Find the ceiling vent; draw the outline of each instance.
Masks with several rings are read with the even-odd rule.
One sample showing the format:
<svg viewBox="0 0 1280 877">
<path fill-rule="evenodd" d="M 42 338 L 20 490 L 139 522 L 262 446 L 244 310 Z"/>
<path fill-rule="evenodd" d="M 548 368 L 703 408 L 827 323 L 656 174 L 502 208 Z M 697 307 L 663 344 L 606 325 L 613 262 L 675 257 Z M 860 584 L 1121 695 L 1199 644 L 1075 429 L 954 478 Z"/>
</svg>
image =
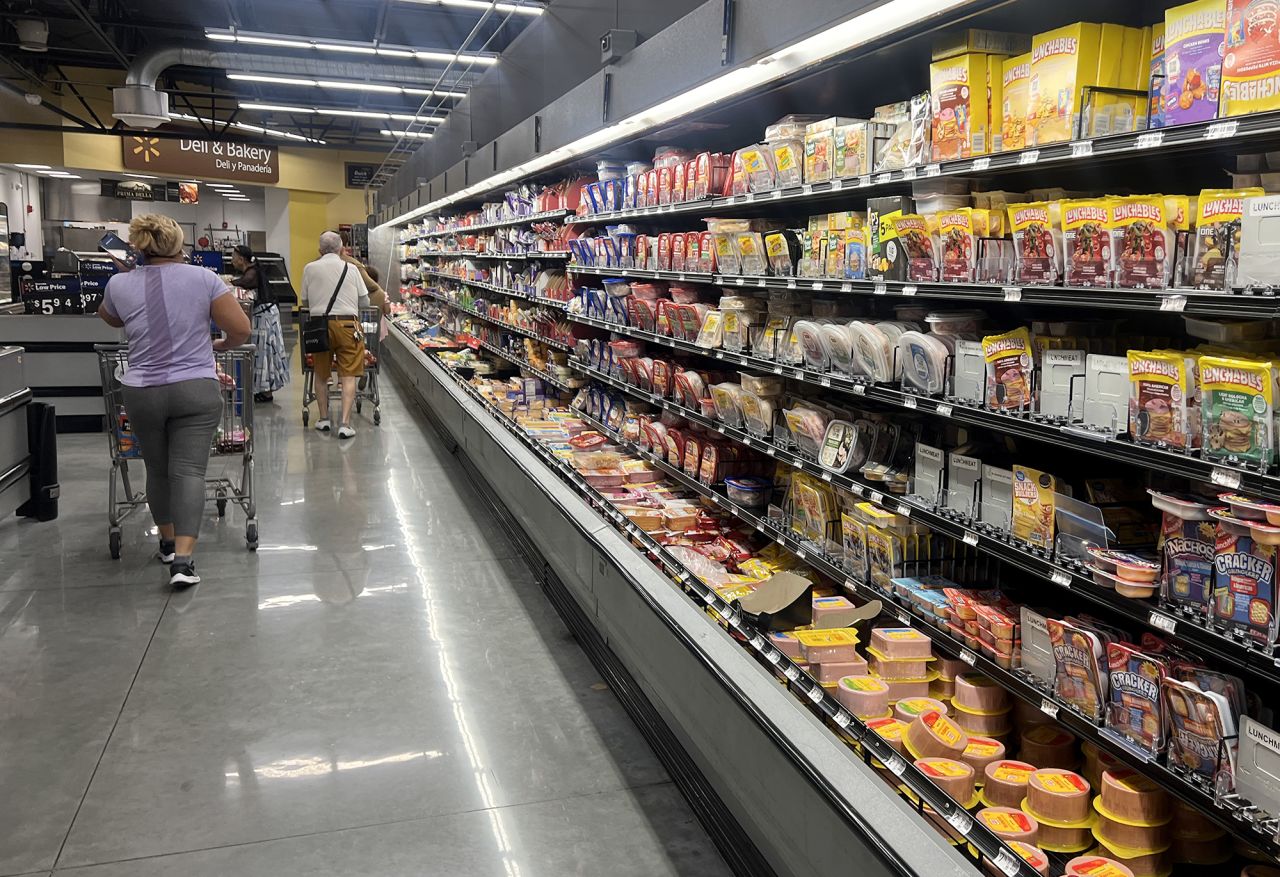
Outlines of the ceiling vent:
<svg viewBox="0 0 1280 877">
<path fill-rule="evenodd" d="M 46 20 L 37 18 L 19 18 L 14 21 L 14 26 L 18 36 L 20 50 L 29 52 L 43 53 L 48 51 L 49 26 Z"/>
</svg>

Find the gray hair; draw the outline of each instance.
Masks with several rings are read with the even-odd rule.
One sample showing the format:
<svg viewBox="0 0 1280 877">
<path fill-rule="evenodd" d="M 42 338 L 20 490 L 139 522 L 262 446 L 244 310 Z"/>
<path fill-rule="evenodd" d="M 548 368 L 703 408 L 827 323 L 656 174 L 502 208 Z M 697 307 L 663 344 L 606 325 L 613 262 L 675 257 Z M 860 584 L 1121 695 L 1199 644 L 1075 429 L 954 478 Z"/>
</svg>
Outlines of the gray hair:
<svg viewBox="0 0 1280 877">
<path fill-rule="evenodd" d="M 319 251 L 321 255 L 330 254 L 340 254 L 343 246 L 342 238 L 337 232 L 331 231 L 326 231 L 319 237 Z"/>
</svg>

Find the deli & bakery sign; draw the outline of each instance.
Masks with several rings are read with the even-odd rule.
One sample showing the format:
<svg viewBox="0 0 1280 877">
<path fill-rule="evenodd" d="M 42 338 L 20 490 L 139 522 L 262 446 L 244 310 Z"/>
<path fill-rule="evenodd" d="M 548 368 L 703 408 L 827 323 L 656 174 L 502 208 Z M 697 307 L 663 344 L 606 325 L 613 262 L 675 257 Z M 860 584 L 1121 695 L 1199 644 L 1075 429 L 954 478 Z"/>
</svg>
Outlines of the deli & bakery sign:
<svg viewBox="0 0 1280 877">
<path fill-rule="evenodd" d="M 121 138 L 123 162 L 125 169 L 195 177 L 213 177 L 263 184 L 273 184 L 279 181 L 279 154 L 275 147 L 250 144 L 231 141 L 172 139 L 136 136 L 127 136 Z"/>
</svg>

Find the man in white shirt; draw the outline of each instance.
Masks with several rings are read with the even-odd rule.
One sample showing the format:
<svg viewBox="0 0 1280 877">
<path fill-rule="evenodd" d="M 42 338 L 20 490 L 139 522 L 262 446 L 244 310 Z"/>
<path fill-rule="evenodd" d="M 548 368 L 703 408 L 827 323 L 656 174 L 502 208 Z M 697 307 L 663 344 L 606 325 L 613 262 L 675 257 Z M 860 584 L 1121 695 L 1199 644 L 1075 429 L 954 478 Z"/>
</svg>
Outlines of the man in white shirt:
<svg viewBox="0 0 1280 877">
<path fill-rule="evenodd" d="M 359 316 L 362 304 L 367 303 L 366 289 L 359 272 L 341 258 L 342 242 L 340 235 L 328 230 L 319 239 L 319 258 L 303 267 L 301 305 L 309 308 L 311 317 L 323 315 L 328 309 L 329 353 L 314 356 L 314 378 L 319 416 L 315 429 L 328 433 L 331 429 L 327 383 L 331 372 L 332 360 L 336 358 L 341 386 L 341 424 L 338 430 L 338 438 L 345 439 L 355 436 L 350 420 L 358 380 L 364 373 L 365 350 L 363 334 Z"/>
</svg>

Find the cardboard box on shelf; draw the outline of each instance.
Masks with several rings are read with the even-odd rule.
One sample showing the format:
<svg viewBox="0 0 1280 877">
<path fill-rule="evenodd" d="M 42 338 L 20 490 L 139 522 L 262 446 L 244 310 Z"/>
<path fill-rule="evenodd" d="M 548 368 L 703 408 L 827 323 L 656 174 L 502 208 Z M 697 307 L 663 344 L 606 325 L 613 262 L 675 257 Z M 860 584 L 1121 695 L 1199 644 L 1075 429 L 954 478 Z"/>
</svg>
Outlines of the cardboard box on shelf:
<svg viewBox="0 0 1280 877">
<path fill-rule="evenodd" d="M 1030 90 L 1031 54 L 1024 54 L 1019 56 L 1003 59 L 1001 63 L 1002 76 L 1000 121 L 1001 129 L 1001 149 L 1005 151 L 1020 150 L 1026 146 L 1027 118 Z"/>
<path fill-rule="evenodd" d="M 976 29 L 966 29 L 940 33 L 934 40 L 931 60 L 938 61 L 969 53 L 975 53 L 1005 55 L 1016 55 L 1028 52 L 1031 47 L 1031 37 L 1026 34 Z"/>
<path fill-rule="evenodd" d="M 1280 109 L 1280 41 L 1276 38 L 1280 27 L 1274 4 L 1227 0 L 1225 58 L 1222 73 L 1220 115 L 1225 117 Z"/>
<path fill-rule="evenodd" d="M 1028 145 L 1043 145 L 1072 140 L 1079 129 L 1083 86 L 1096 84 L 1101 37 L 1100 25 L 1082 22 L 1033 36 L 1030 90 L 1028 109 Z"/>
<path fill-rule="evenodd" d="M 987 94 L 986 88 L 988 61 L 987 55 L 970 53 L 930 64 L 932 111 L 932 161 L 966 158 L 986 154 L 989 148 Z"/>
<path fill-rule="evenodd" d="M 994 154 L 1002 151 L 1002 126 L 1003 66 L 1006 56 L 991 54 L 987 56 L 987 105 L 988 129 L 990 134 L 989 152 Z"/>
<path fill-rule="evenodd" d="M 1197 0 L 1190 3 L 1168 9 L 1165 14 L 1165 66 L 1166 78 L 1163 93 L 1165 126 L 1206 121 L 1217 117 L 1225 37 L 1226 7 L 1224 0 Z"/>
</svg>

